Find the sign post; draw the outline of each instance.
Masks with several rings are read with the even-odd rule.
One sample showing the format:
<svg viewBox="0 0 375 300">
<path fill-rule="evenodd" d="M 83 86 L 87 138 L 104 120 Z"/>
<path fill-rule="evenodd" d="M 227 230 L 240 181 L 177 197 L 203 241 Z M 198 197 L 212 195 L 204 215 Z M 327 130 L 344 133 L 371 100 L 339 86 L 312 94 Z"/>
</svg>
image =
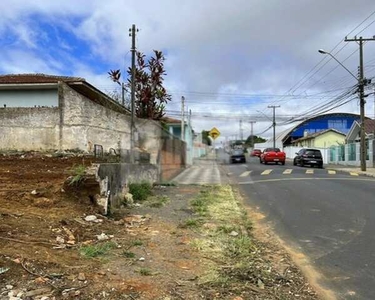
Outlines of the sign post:
<svg viewBox="0 0 375 300">
<path fill-rule="evenodd" d="M 215 141 L 220 135 L 220 131 L 215 127 L 214 127 L 208 132 L 210 133 L 208 133 L 210 137 L 214 140 L 214 146 L 213 144 L 214 148 L 213 146 L 215 153 L 215 160 L 216 158 L 216 145 Z"/>
<path fill-rule="evenodd" d="M 219 130 L 215 127 L 213 127 L 209 132 L 209 136 L 215 140 L 220 136 L 220 134 Z"/>
</svg>

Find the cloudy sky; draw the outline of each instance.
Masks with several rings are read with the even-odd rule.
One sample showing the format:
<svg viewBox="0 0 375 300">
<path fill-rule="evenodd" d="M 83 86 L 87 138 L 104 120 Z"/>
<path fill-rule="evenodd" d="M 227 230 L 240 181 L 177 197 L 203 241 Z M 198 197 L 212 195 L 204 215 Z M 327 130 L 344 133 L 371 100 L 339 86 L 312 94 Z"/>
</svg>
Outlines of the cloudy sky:
<svg viewBox="0 0 375 300">
<path fill-rule="evenodd" d="M 358 44 L 343 42 L 345 35 L 370 37 L 375 35 L 375 2 L 371 0 L 328 0 L 188 0 L 184 1 L 170 0 L 148 1 L 136 0 L 79 0 L 13 0 L 1 6 L 0 31 L 0 73 L 41 73 L 69 75 L 83 77 L 103 91 L 112 91 L 116 86 L 108 79 L 107 70 L 120 68 L 125 71 L 129 65 L 131 40 L 127 30 L 135 23 L 139 29 L 136 41 L 138 50 L 148 55 L 155 49 L 161 50 L 166 54 L 166 72 L 165 85 L 174 98 L 168 106 L 169 115 L 177 117 L 181 96 L 185 96 L 188 109 L 192 111 L 192 124 L 196 131 L 217 127 L 222 133 L 221 138 L 239 136 L 239 120 L 242 120 L 244 138 L 250 134 L 250 121 L 255 119 L 254 133 L 269 137 L 273 130 L 264 131 L 270 126 L 271 109 L 266 106 L 281 105 L 277 110 L 278 131 L 294 124 L 285 124 L 286 120 L 324 111 L 342 103 L 352 100 L 332 111 L 359 112 L 358 101 L 354 96 L 350 96 L 350 88 L 357 83 L 355 79 L 327 55 L 318 54 L 320 48 L 330 51 L 356 75 L 359 57 Z M 366 78 L 375 77 L 375 41 L 366 43 L 364 49 Z M 370 94 L 366 108 L 368 116 L 374 117 L 374 96 Z"/>
</svg>

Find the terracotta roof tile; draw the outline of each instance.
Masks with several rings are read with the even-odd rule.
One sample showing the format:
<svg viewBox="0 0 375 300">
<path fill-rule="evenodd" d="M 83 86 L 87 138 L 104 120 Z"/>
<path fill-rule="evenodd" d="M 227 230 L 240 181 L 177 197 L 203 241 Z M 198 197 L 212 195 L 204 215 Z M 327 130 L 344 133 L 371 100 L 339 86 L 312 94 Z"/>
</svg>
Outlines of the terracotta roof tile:
<svg viewBox="0 0 375 300">
<path fill-rule="evenodd" d="M 375 133 L 375 120 L 370 119 L 366 119 L 365 122 L 365 133 L 369 134 L 374 133 Z"/>
<path fill-rule="evenodd" d="M 166 116 L 162 118 L 161 121 L 166 122 L 164 123 L 177 124 L 181 124 L 181 120 L 176 119 Z"/>
<path fill-rule="evenodd" d="M 50 75 L 37 73 L 35 74 L 14 74 L 0 75 L 0 84 L 20 84 L 25 83 L 23 84 L 32 83 L 56 83 L 60 81 L 66 82 L 81 81 L 85 81 L 85 79 L 83 78 L 66 76 L 62 76 Z"/>
</svg>

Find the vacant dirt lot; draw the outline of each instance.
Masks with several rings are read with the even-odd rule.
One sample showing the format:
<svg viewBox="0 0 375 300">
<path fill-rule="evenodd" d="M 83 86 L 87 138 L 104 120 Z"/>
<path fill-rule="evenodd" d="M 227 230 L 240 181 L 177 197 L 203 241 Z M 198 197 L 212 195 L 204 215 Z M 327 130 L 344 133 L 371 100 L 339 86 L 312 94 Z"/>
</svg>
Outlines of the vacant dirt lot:
<svg viewBox="0 0 375 300">
<path fill-rule="evenodd" d="M 282 250 L 261 244 L 247 233 L 251 226 L 245 221 L 240 204 L 234 198 L 230 187 L 214 187 L 184 186 L 155 187 L 151 198 L 135 207 L 124 209 L 109 217 L 103 217 L 87 195 L 93 192 L 63 184 L 71 174 L 75 165 L 91 165 L 92 159 L 77 157 L 53 157 L 25 155 L 23 156 L 0 156 L 0 299 L 223 299 L 317 299 L 316 295 L 299 271 Z"/>
</svg>

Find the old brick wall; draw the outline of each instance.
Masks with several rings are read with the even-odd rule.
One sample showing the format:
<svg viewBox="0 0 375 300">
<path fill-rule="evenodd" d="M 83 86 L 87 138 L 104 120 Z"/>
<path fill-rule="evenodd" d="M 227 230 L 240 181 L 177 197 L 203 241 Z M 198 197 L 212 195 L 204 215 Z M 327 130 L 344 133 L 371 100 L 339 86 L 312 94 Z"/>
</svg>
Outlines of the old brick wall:
<svg viewBox="0 0 375 300">
<path fill-rule="evenodd" d="M 186 166 L 186 143 L 175 137 L 165 132 L 162 137 L 161 160 L 161 180 L 170 180 L 181 172 Z"/>
</svg>

